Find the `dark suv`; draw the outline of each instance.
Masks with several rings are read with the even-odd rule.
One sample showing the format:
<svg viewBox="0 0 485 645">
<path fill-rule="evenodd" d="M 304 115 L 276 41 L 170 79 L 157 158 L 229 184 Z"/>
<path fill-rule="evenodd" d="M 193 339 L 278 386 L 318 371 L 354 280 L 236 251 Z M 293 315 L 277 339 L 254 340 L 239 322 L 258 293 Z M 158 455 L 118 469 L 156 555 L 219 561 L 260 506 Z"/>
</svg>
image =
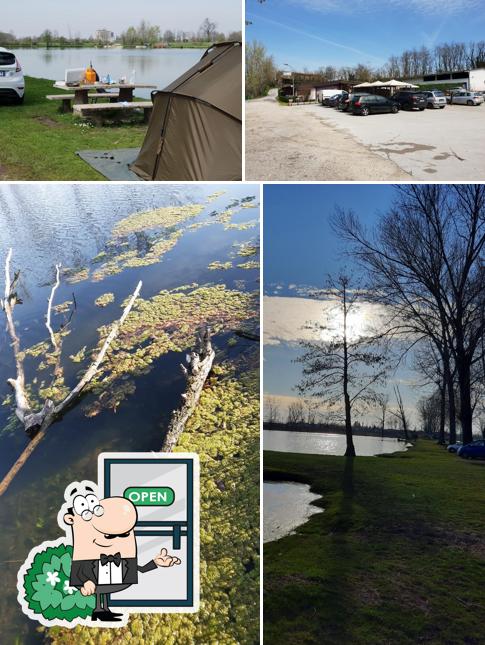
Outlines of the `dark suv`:
<svg viewBox="0 0 485 645">
<path fill-rule="evenodd" d="M 393 96 L 393 100 L 399 103 L 402 109 L 417 109 L 420 111 L 424 111 L 427 106 L 427 99 L 422 93 L 413 91 L 400 91 Z"/>
<path fill-rule="evenodd" d="M 399 110 L 399 104 L 383 96 L 377 95 L 365 95 L 363 96 L 356 96 L 351 102 L 351 110 L 354 115 L 359 115 L 366 116 L 370 114 L 383 113 L 391 113 L 396 114 Z"/>
</svg>

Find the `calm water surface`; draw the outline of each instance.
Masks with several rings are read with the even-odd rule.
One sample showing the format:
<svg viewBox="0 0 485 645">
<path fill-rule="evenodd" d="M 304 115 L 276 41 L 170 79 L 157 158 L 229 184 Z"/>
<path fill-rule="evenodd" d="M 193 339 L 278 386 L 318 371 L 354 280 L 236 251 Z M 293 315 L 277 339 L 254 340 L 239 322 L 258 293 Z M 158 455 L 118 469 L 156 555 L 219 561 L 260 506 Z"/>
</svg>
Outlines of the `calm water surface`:
<svg viewBox="0 0 485 645">
<path fill-rule="evenodd" d="M 280 452 L 287 452 L 315 454 L 344 455 L 346 444 L 345 435 L 321 433 L 298 432 L 269 430 L 265 430 L 263 439 L 264 443 L 264 449 Z M 397 452 L 406 450 L 406 443 L 393 438 L 353 436 L 356 453 L 361 456 L 372 456 L 380 454 Z"/>
<path fill-rule="evenodd" d="M 105 410 L 91 419 L 85 416 L 81 407 L 90 402 L 91 393 L 52 427 L 0 501 L 0 573 L 2 584 L 0 599 L 0 643 L 37 643 L 43 640 L 34 623 L 24 617 L 16 600 L 16 577 L 18 569 L 32 547 L 46 539 L 55 539 L 59 534 L 56 519 L 65 486 L 77 478 L 95 479 L 97 454 L 102 451 L 159 450 L 169 415 L 179 404 L 184 382 L 179 365 L 185 358 L 178 353 L 173 352 L 160 356 L 149 373 L 135 377 L 136 393 L 125 400 L 115 413 Z M 3 292 L 5 254 L 9 247 L 14 247 L 13 268 L 22 270 L 19 291 L 24 303 L 15 307 L 15 317 L 23 348 L 45 339 L 45 310 L 56 263 L 61 262 L 64 267 L 87 267 L 94 256 L 104 249 L 115 223 L 134 212 L 165 206 L 204 202 L 210 194 L 224 190 L 224 194 L 211 203 L 192 222 L 211 221 L 211 212 L 225 210 L 233 200 L 260 195 L 256 186 L 229 185 L 189 186 L 91 184 L 79 185 L 32 184 L 0 186 L 0 287 Z M 235 244 L 255 239 L 258 229 L 226 231 L 219 223 L 185 232 L 174 247 L 157 264 L 129 269 L 98 282 L 88 280 L 75 284 L 62 283 L 56 294 L 56 304 L 71 298 L 74 291 L 78 305 L 71 334 L 64 339 L 63 354 L 66 358 L 84 346 L 91 347 L 98 341 L 97 327 L 112 322 L 119 313 L 119 303 L 132 292 L 138 280 L 143 279 L 142 297 L 146 299 L 163 289 L 192 284 L 221 283 L 228 287 L 252 291 L 258 289 L 258 270 L 236 269 L 209 271 L 209 262 L 229 260 Z M 26 438 L 20 426 L 9 432 L 5 430 L 11 407 L 0 405 L 0 476 L 4 475 L 26 445 Z M 15 366 L 1 311 L 0 314 L 0 402 L 10 393 L 6 378 L 15 374 Z M 256 344 L 243 340 L 229 346 L 227 342 L 232 333 L 217 334 L 214 340 L 220 359 L 253 360 Z M 65 358 L 65 382 L 72 387 L 79 377 L 79 366 Z M 114 292 L 117 303 L 104 309 L 94 306 L 94 299 L 105 292 Z M 244 222 L 258 217 L 258 209 L 247 209 L 234 216 L 233 222 Z M 26 360 L 27 380 L 33 378 Z"/>
<path fill-rule="evenodd" d="M 293 533 L 296 528 L 306 522 L 311 515 L 322 512 L 322 509 L 310 504 L 320 496 L 310 492 L 310 487 L 306 484 L 291 482 L 264 482 L 264 489 L 263 493 L 264 501 L 263 541 L 268 542 L 276 540 L 286 535 Z"/>
<path fill-rule="evenodd" d="M 64 80 L 66 69 L 87 68 L 91 62 L 101 78 L 109 74 L 114 81 L 124 76 L 129 82 L 135 70 L 135 82 L 154 85 L 159 89 L 163 89 L 200 59 L 205 50 L 197 49 L 152 49 L 142 50 L 83 48 L 70 49 L 19 49 L 15 51 L 23 67 L 24 75 L 55 80 Z M 136 95 L 143 98 L 149 98 L 151 89 L 137 89 Z"/>
</svg>

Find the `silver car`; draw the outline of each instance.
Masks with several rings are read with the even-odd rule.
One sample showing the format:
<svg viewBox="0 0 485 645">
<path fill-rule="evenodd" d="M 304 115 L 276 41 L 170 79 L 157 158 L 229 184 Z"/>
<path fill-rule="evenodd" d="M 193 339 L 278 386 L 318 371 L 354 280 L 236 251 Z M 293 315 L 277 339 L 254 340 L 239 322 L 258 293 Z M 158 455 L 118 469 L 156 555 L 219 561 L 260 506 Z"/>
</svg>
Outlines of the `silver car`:
<svg viewBox="0 0 485 645">
<path fill-rule="evenodd" d="M 421 92 L 427 100 L 427 108 L 435 108 L 442 109 L 446 107 L 446 99 L 445 95 L 442 91 L 438 90 L 433 90 L 429 91 L 425 91 Z"/>
<path fill-rule="evenodd" d="M 466 91 L 462 91 L 451 94 L 450 104 L 467 105 L 472 106 L 481 105 L 484 101 L 483 96 L 475 92 Z"/>
</svg>

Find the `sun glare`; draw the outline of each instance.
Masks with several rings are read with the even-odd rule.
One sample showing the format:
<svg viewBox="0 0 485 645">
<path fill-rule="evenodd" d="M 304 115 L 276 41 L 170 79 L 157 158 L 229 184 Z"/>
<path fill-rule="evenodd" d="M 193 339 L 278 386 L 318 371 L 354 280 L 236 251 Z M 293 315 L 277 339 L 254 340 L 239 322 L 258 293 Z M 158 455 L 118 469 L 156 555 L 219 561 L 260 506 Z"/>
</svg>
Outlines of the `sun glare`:
<svg viewBox="0 0 485 645">
<path fill-rule="evenodd" d="M 368 332 L 369 324 L 368 316 L 364 309 L 361 307 L 350 311 L 347 317 L 347 337 L 350 342 L 354 342 L 363 336 Z M 338 308 L 334 308 L 327 311 L 324 327 L 321 333 L 321 338 L 326 341 L 335 339 L 343 335 L 343 316 L 342 311 Z"/>
</svg>

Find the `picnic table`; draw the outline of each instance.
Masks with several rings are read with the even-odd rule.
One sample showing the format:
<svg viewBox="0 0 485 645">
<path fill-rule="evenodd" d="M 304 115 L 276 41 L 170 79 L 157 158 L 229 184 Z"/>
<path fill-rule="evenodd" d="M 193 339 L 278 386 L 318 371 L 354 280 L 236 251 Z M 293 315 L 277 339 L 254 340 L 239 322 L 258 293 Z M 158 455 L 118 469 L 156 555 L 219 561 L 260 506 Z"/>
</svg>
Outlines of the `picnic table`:
<svg viewBox="0 0 485 645">
<path fill-rule="evenodd" d="M 94 91 L 115 89 L 119 90 L 118 99 L 121 102 L 132 102 L 134 90 L 138 88 L 149 89 L 156 89 L 156 85 L 121 83 L 112 83 L 108 84 L 99 82 L 93 84 L 69 85 L 62 81 L 58 81 L 54 83 L 54 88 L 74 93 L 73 104 L 89 104 L 89 92 Z M 110 93 L 105 92 L 108 99 Z"/>
</svg>

